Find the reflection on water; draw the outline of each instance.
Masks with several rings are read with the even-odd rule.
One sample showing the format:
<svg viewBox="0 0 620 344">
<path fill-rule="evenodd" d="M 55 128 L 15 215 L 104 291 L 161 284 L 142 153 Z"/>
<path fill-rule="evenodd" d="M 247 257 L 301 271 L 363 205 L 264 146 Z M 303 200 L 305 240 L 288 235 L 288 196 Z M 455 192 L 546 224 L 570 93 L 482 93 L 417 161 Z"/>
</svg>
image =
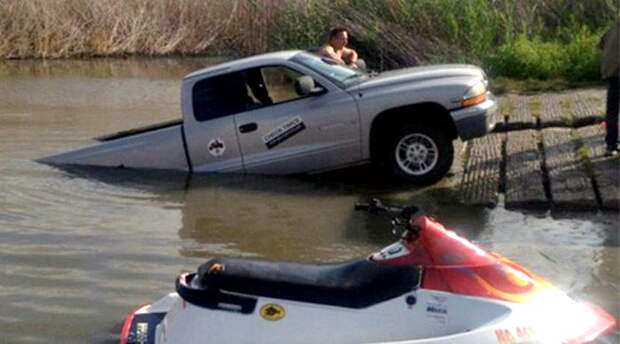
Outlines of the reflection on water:
<svg viewBox="0 0 620 344">
<path fill-rule="evenodd" d="M 64 170 L 34 163 L 33 159 L 92 143 L 91 137 L 180 117 L 179 88 L 183 74 L 203 66 L 199 59 L 130 60 L 60 61 L 15 61 L 0 63 L 0 241 L 0 332 L 3 343 L 115 343 L 122 318 L 135 305 L 157 299 L 172 289 L 175 276 L 182 271 L 195 269 L 206 256 L 220 255 L 316 262 L 338 261 L 365 255 L 391 242 L 389 218 L 353 211 L 354 202 L 364 196 L 376 196 L 400 203 L 414 203 L 463 235 L 518 262 L 580 298 L 594 302 L 618 317 L 618 214 L 567 214 L 563 219 L 553 219 L 543 214 L 523 214 L 499 208 L 492 210 L 459 206 L 448 181 L 432 188 L 421 189 L 397 183 L 370 167 L 359 167 L 320 175 L 283 177 L 228 175 L 187 175 L 180 173 L 85 168 Z M 605 342 L 617 342 L 617 332 Z"/>
<path fill-rule="evenodd" d="M 136 79 L 157 80 L 168 79 L 178 81 L 185 75 L 196 70 L 227 60 L 223 57 L 169 58 L 152 58 L 130 57 L 125 59 L 113 58 L 105 58 L 81 60 L 8 60 L 0 61 L 0 76 L 4 79 L 23 77 L 44 79 L 51 78 L 81 77 L 111 79 L 125 79 L 129 78 Z"/>
</svg>

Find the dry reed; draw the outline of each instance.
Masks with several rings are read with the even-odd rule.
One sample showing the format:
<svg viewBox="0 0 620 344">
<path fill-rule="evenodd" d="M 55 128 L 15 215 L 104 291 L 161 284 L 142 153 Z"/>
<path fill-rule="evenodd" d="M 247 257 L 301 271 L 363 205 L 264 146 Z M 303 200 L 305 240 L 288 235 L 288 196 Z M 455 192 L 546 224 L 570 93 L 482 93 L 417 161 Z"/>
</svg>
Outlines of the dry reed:
<svg viewBox="0 0 620 344">
<path fill-rule="evenodd" d="M 17 58 L 34 57 L 51 58 L 77 56 L 100 56 L 134 54 L 159 55 L 174 53 L 194 54 L 204 52 L 216 44 L 224 35 L 239 11 L 238 1 L 199 0 L 113 0 L 101 1 L 79 0 L 32 0 L 26 1 L 0 0 L 0 52 L 0 56 L 7 58 Z"/>
</svg>

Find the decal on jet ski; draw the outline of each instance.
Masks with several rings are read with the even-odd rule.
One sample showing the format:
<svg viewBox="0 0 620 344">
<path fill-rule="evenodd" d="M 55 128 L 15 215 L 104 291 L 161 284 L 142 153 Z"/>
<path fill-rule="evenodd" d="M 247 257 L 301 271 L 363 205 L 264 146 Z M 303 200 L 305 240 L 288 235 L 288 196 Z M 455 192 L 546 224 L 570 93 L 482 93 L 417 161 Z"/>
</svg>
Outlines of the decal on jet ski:
<svg viewBox="0 0 620 344">
<path fill-rule="evenodd" d="M 399 247 L 395 247 L 389 250 L 388 249 L 388 254 L 393 255 L 394 255 L 402 251 L 403 249 L 403 247 L 401 246 Z"/>
<path fill-rule="evenodd" d="M 514 332 L 507 329 L 501 329 L 495 330 L 496 339 L 499 344 L 504 344 L 525 343 L 529 342 L 535 338 L 535 333 L 533 327 L 517 327 Z"/>
<path fill-rule="evenodd" d="M 469 275 L 484 292 L 480 293 L 491 297 L 512 302 L 525 303 L 530 302 L 531 298 L 541 290 L 546 289 L 554 289 L 548 282 L 534 276 L 527 276 L 524 272 L 510 266 L 512 262 L 502 259 L 506 265 L 501 266 L 497 266 L 492 269 L 473 269 L 469 271 Z"/>
<path fill-rule="evenodd" d="M 485 266 L 463 267 L 455 269 L 435 269 L 428 266 L 425 270 L 425 278 L 423 286 L 427 288 L 490 298 L 519 303 L 530 303 L 533 297 L 543 291 L 560 292 L 547 281 L 527 271 L 505 258 L 495 258 L 503 264 L 496 264 Z"/>
<path fill-rule="evenodd" d="M 443 308 L 441 308 L 434 306 L 428 306 L 427 308 L 427 312 L 443 314 L 447 314 L 447 309 Z"/>
<path fill-rule="evenodd" d="M 397 242 L 385 248 L 379 252 L 373 255 L 371 259 L 375 261 L 379 261 L 383 260 L 392 259 L 404 256 L 411 252 L 401 243 Z"/>
<path fill-rule="evenodd" d="M 262 138 L 268 149 L 270 149 L 283 142 L 306 128 L 305 124 L 300 116 L 297 116 L 275 128 L 265 135 Z"/>
<path fill-rule="evenodd" d="M 217 139 L 212 139 L 208 144 L 208 150 L 211 155 L 215 157 L 222 156 L 220 155 L 224 154 L 226 148 L 225 145 L 224 141 L 220 138 L 215 138 Z"/>
<path fill-rule="evenodd" d="M 136 326 L 136 342 L 141 343 L 146 342 L 148 338 L 148 323 L 144 322 L 138 322 Z"/>
<path fill-rule="evenodd" d="M 442 314 L 446 314 L 448 313 L 448 309 L 446 304 L 447 298 L 446 296 L 431 295 L 429 301 L 428 299 L 427 304 L 426 311 L 430 313 Z"/>
<path fill-rule="evenodd" d="M 259 312 L 261 316 L 262 317 L 267 320 L 272 321 L 276 321 L 282 319 L 285 315 L 285 311 L 283 307 L 277 304 L 271 303 L 263 305 Z"/>
<path fill-rule="evenodd" d="M 435 322 L 441 325 L 446 325 L 447 321 L 448 310 L 447 303 L 447 297 L 440 295 L 430 295 L 430 297 L 426 303 L 426 318 L 431 321 Z"/>
</svg>

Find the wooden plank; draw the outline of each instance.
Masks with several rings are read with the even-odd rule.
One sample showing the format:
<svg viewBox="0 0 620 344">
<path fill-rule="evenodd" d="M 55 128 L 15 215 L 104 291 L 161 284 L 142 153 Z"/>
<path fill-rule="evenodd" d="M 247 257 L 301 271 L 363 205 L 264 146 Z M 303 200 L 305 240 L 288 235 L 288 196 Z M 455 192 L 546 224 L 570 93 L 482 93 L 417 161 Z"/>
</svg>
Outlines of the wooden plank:
<svg viewBox="0 0 620 344">
<path fill-rule="evenodd" d="M 573 116 L 575 104 L 573 98 L 566 94 L 556 93 L 558 94 L 549 94 L 542 98 L 543 110 L 540 117 L 542 128 L 551 127 L 568 127 L 572 126 L 574 118 Z"/>
<path fill-rule="evenodd" d="M 545 209 L 549 207 L 549 203 L 544 192 L 543 181 L 541 167 L 541 158 L 538 149 L 538 133 L 534 130 L 526 130 L 507 133 L 506 150 L 506 159 L 505 204 L 506 208 L 518 208 Z"/>
<path fill-rule="evenodd" d="M 449 172 L 452 175 L 456 176 L 460 176 L 463 172 L 464 165 L 463 156 L 466 149 L 466 143 L 459 139 L 453 140 L 454 155 L 454 159 L 453 164 Z"/>
<path fill-rule="evenodd" d="M 606 131 L 602 124 L 593 125 L 577 129 L 577 133 L 581 141 L 588 152 L 588 156 L 591 160 L 601 156 L 604 154 L 605 146 L 605 142 L 604 142 Z"/>
<path fill-rule="evenodd" d="M 502 138 L 506 134 L 491 134 L 484 137 L 477 138 L 469 142 L 470 145 L 468 157 L 464 169 L 460 195 L 462 203 L 473 205 L 496 206 L 498 202 L 498 192 L 500 177 L 501 147 Z"/>
<path fill-rule="evenodd" d="M 543 127 L 551 123 L 555 124 L 561 122 L 563 118 L 566 118 L 570 116 L 570 114 L 567 115 L 563 108 L 567 103 L 565 97 L 559 94 L 550 94 L 542 99 L 542 104 L 543 110 L 540 119 Z"/>
<path fill-rule="evenodd" d="M 463 160 L 468 143 L 463 141 L 459 139 L 457 139 L 452 142 L 454 150 L 454 159 L 452 165 L 445 178 L 444 178 L 438 183 L 438 187 L 445 188 L 458 188 L 460 183 L 462 179 L 464 164 Z"/>
<path fill-rule="evenodd" d="M 530 108 L 532 101 L 536 102 L 538 98 L 534 96 L 520 96 L 514 98 L 514 104 L 515 108 L 509 116 L 508 121 L 509 124 L 521 124 L 525 126 L 530 127 L 536 123 L 536 119 L 532 116 Z"/>
<path fill-rule="evenodd" d="M 600 197 L 601 208 L 611 210 L 620 210 L 620 159 L 605 157 L 604 154 L 606 145 L 604 141 L 605 131 L 601 125 L 599 124 L 578 129 L 577 132 L 586 149 L 589 161 L 589 165 Z"/>
<path fill-rule="evenodd" d="M 563 128 L 551 128 L 542 131 L 542 140 L 545 153 L 547 170 L 549 178 L 552 203 L 555 207 L 573 210 L 592 210 L 598 208 L 596 197 L 590 178 L 586 173 L 585 167 L 577 154 L 577 144 L 573 139 L 571 135 L 571 129 Z"/>
<path fill-rule="evenodd" d="M 586 118 L 599 117 L 604 117 L 606 100 L 606 91 L 603 89 L 590 89 L 588 90 L 583 90 L 571 93 L 571 97 L 574 101 L 574 107 L 573 115 L 576 120 L 581 120 Z"/>
</svg>

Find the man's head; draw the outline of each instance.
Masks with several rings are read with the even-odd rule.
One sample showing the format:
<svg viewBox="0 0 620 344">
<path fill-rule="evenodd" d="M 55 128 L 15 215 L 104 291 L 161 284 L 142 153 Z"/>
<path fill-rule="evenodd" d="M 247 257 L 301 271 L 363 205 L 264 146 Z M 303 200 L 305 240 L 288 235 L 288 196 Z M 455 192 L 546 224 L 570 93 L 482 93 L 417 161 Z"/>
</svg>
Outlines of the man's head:
<svg viewBox="0 0 620 344">
<path fill-rule="evenodd" d="M 337 50 L 343 48 L 348 42 L 348 33 L 347 29 L 339 27 L 332 30 L 331 30 L 329 38 L 329 42 L 332 47 Z"/>
</svg>

